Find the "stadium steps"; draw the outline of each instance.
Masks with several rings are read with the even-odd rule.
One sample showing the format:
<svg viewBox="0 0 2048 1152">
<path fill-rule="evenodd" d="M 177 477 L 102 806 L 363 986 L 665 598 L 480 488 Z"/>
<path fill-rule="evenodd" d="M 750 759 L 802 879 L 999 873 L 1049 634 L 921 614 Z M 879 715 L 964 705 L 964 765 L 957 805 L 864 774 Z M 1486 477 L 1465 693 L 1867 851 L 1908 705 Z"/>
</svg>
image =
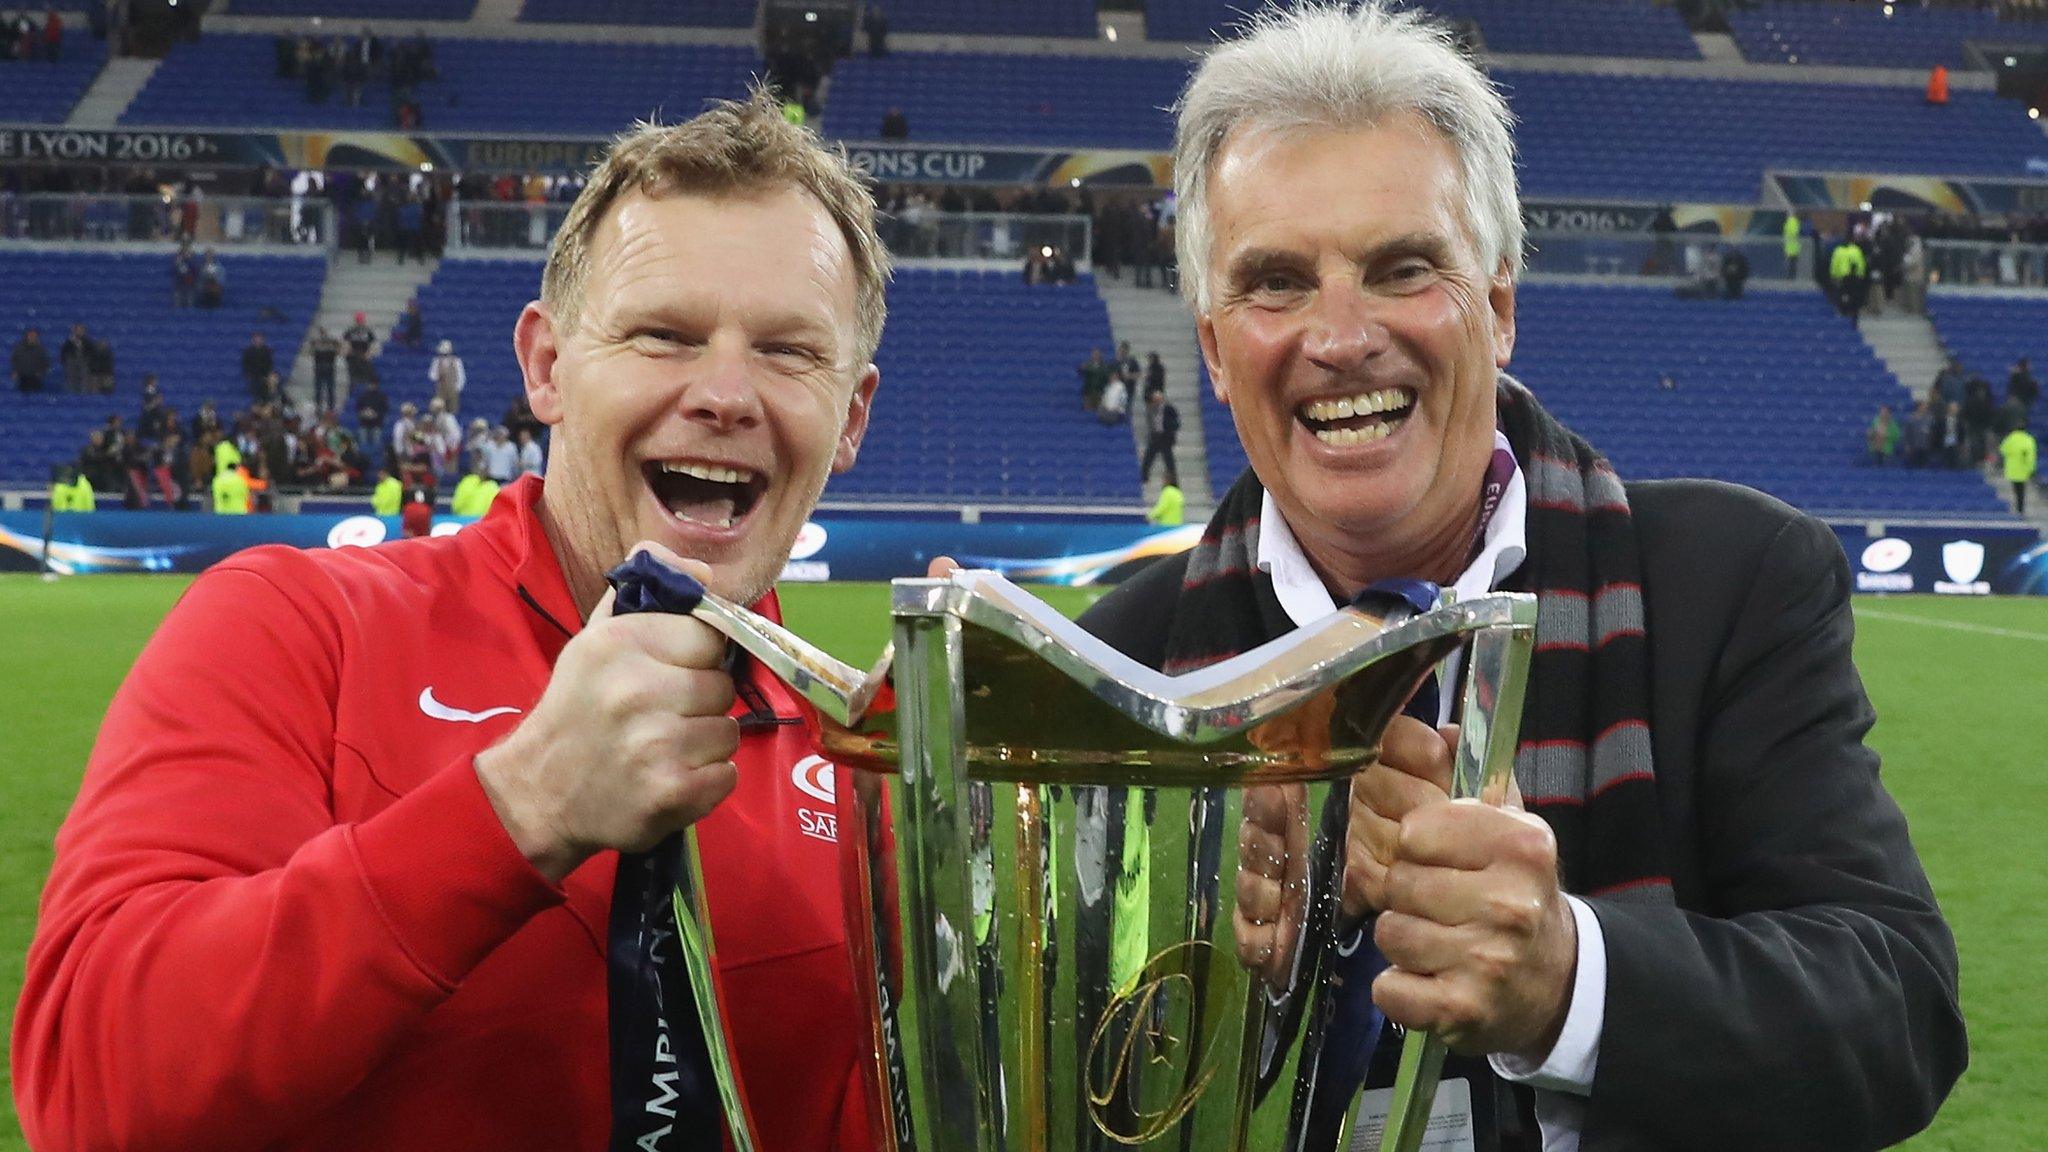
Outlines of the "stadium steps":
<svg viewBox="0 0 2048 1152">
<path fill-rule="evenodd" d="M 1699 49 L 1702 59 L 1711 62 L 1740 64 L 1745 61 L 1733 36 L 1726 33 L 1695 32 L 1692 37 Z"/>
<path fill-rule="evenodd" d="M 433 277 L 440 261 L 399 263 L 390 253 L 378 253 L 372 262 L 364 265 L 352 252 L 339 251 L 331 258 L 313 327 L 309 327 L 294 362 L 285 390 L 297 401 L 310 403 L 312 396 L 312 360 L 309 346 L 317 328 L 323 326 L 337 338 L 354 323 L 354 313 L 365 312 L 370 330 L 379 334 L 381 355 L 383 339 L 392 331 L 406 303 Z M 345 365 L 337 365 L 337 404 L 347 412 L 348 377 Z M 387 374 L 380 376 L 389 392 L 396 384 Z"/>
<path fill-rule="evenodd" d="M 1203 427 L 1201 356 L 1192 319 L 1177 294 L 1157 288 L 1140 288 L 1120 280 L 1097 276 L 1098 291 L 1106 305 L 1116 341 L 1127 341 L 1142 365 L 1150 352 L 1158 352 L 1166 371 L 1166 395 L 1180 413 L 1182 424 L 1175 450 L 1189 522 L 1205 522 L 1216 502 L 1208 466 Z M 1143 412 L 1142 377 L 1138 394 L 1132 397 L 1134 451 L 1142 456 L 1144 437 L 1139 414 Z M 1156 470 L 1155 479 L 1145 484 L 1144 493 L 1148 506 L 1163 485 Z"/>
<path fill-rule="evenodd" d="M 472 23 L 513 24 L 520 18 L 524 6 L 524 0 L 479 0 L 471 18 Z"/>
<path fill-rule="evenodd" d="M 1898 381 L 1918 399 L 1924 396 L 1935 378 L 1946 364 L 1947 358 L 1931 322 L 1922 315 L 1891 313 L 1865 316 L 1857 329 L 1864 342 Z"/>
<path fill-rule="evenodd" d="M 117 57 L 108 60 L 66 120 L 66 127 L 88 129 L 112 129 L 119 123 L 119 119 L 155 72 L 160 62 L 156 59 Z"/>
</svg>

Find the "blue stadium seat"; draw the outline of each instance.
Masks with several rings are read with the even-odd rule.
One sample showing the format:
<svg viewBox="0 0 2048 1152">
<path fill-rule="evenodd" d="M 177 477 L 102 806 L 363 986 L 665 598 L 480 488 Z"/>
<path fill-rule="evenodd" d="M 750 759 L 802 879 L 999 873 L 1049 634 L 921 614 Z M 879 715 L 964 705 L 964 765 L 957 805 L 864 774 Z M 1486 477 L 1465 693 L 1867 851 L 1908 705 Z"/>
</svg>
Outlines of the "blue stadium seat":
<svg viewBox="0 0 2048 1152">
<path fill-rule="evenodd" d="M 90 430 L 117 413 L 131 429 L 139 410 L 139 381 L 144 372 L 156 372 L 169 406 L 187 420 L 207 398 L 217 402 L 224 416 L 246 405 L 248 396 L 239 375 L 239 352 L 253 331 L 263 330 L 285 371 L 316 311 L 327 264 L 320 256 L 223 255 L 228 282 L 225 304 L 217 310 L 172 307 L 169 254 L 0 250 L 0 336 L 10 349 L 25 327 L 36 326 L 55 358 L 73 323 L 85 323 L 92 334 L 111 342 L 116 355 L 116 391 L 108 396 L 64 395 L 55 368 L 42 395 L 22 395 L 9 388 L 0 393 L 0 483 L 39 485 L 47 480 L 50 464 L 74 460 Z M 274 308 L 283 320 L 262 312 Z"/>
<path fill-rule="evenodd" d="M 234 0 L 233 13 L 239 16 L 321 17 L 348 20 L 468 20 L 474 12 L 477 0 Z"/>
<path fill-rule="evenodd" d="M 69 28 L 66 33 L 58 60 L 0 63 L 0 118 L 16 123 L 37 124 L 62 124 L 106 63 L 106 43 L 89 37 L 82 28 Z"/>
<path fill-rule="evenodd" d="M 887 0 L 886 9 L 891 31 L 904 32 L 1047 37 L 1093 37 L 1097 32 L 1096 6 L 1094 0 L 1002 0 L 998 2 L 962 2 L 958 0 Z"/>
<path fill-rule="evenodd" d="M 2048 24 L 2000 19 L 1996 11 L 1954 7 L 1927 8 L 1913 2 L 1892 5 L 1780 0 L 1754 8 L 1738 7 L 1729 12 L 1729 23 L 1744 58 L 1757 62 L 1928 69 L 1938 64 L 1957 70 L 1971 66 L 1963 45 L 1968 41 L 1998 44 L 2048 44 Z"/>
<path fill-rule="evenodd" d="M 1480 26 L 1486 47 L 1492 52 L 1617 57 L 1699 59 L 1698 47 L 1674 9 L 1644 0 L 1430 0 L 1412 5 L 1451 20 L 1471 19 Z M 1145 0 L 1147 36 L 1152 39 L 1206 41 L 1240 23 L 1245 13 L 1261 6 L 1237 0 Z"/>
<path fill-rule="evenodd" d="M 1018 503 L 1135 502 L 1140 495 L 1130 434 L 1123 427 L 1103 428 L 1080 408 L 1076 367 L 1093 347 L 1111 348 L 1107 312 L 1089 279 L 1073 286 L 1026 286 L 1016 273 L 906 269 L 898 272 L 889 292 L 890 319 L 878 362 L 883 374 L 873 422 L 857 468 L 830 482 L 829 498 L 952 500 Z M 417 351 L 387 343 L 380 362 L 381 376 L 394 401 L 425 402 L 431 394 L 425 373 L 436 341 L 450 338 L 467 363 L 468 381 L 462 417 L 498 420 L 514 401 L 521 379 L 509 336 L 518 311 L 539 290 L 539 262 L 450 259 L 420 293 L 427 338 Z"/>
<path fill-rule="evenodd" d="M 1972 373 L 1983 376 L 1992 386 L 1994 394 L 2003 402 L 2009 371 L 2017 360 L 2026 356 L 2037 379 L 2048 370 L 2048 300 L 2041 297 L 1992 296 L 1938 292 L 1929 296 L 1928 310 L 1943 345 Z M 2031 429 L 2038 438 L 2048 438 L 2048 404 L 2035 404 Z"/>
<path fill-rule="evenodd" d="M 441 77 L 418 87 L 427 131 L 508 131 L 608 136 L 624 129 L 634 120 L 657 115 L 674 121 L 697 114 L 708 99 L 741 96 L 763 65 L 753 49 L 721 46 L 445 39 L 435 44 L 435 59 Z M 392 123 L 388 86 L 371 84 L 360 106 L 348 106 L 338 91 L 323 104 L 309 103 L 299 82 L 276 77 L 271 39 L 254 35 L 211 34 L 199 41 L 176 46 L 123 116 L 124 125 L 248 126 L 254 118 L 271 127 L 389 130 Z"/>
<path fill-rule="evenodd" d="M 518 15 L 521 22 L 663 25 L 746 28 L 753 25 L 758 5 L 754 0 L 526 0 Z"/>
<path fill-rule="evenodd" d="M 903 110 L 915 141 L 926 142 L 1163 148 L 1170 144 L 1170 122 L 1165 112 L 1187 80 L 1188 64 L 1180 60 L 947 53 L 898 53 L 880 58 L 855 55 L 836 68 L 824 130 L 841 139 L 868 140 L 876 138 L 882 118 L 892 106 Z"/>
</svg>

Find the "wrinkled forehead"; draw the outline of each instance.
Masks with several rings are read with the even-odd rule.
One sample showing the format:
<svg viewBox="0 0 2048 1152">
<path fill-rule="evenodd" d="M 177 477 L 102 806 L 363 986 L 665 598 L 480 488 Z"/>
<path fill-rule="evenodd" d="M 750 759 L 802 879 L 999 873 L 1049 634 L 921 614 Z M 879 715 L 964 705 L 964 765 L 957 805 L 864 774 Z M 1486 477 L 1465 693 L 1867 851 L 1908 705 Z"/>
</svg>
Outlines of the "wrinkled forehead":
<svg viewBox="0 0 2048 1152">
<path fill-rule="evenodd" d="M 1336 124 L 1307 120 L 1278 123 L 1252 121 L 1234 129 L 1217 152 L 1208 183 L 1209 262 L 1213 267 L 1230 262 L 1242 247 L 1289 247 L 1334 241 L 1345 249 L 1371 246 L 1390 237 L 1429 238 L 1450 249 L 1476 252 L 1476 234 L 1468 218 L 1462 169 L 1455 147 L 1433 126 L 1413 113 L 1399 113 L 1370 124 Z"/>
</svg>

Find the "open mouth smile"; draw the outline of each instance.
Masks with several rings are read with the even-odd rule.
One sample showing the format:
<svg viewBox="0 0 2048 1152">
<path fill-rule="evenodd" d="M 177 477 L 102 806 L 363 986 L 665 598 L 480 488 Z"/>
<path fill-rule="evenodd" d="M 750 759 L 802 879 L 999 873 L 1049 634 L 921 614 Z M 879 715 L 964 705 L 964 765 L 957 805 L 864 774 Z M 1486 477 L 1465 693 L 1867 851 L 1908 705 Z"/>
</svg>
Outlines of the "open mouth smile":
<svg viewBox="0 0 2048 1152">
<path fill-rule="evenodd" d="M 655 499 L 678 520 L 688 525 L 725 531 L 744 521 L 766 492 L 769 483 L 764 475 L 743 466 L 686 459 L 648 461 L 641 468 Z"/>
<path fill-rule="evenodd" d="M 1389 387 L 1362 392 L 1352 396 L 1311 401 L 1298 407 L 1294 414 L 1297 422 L 1324 444 L 1339 447 L 1369 444 L 1388 437 L 1413 414 L 1416 395 L 1412 388 Z"/>
</svg>

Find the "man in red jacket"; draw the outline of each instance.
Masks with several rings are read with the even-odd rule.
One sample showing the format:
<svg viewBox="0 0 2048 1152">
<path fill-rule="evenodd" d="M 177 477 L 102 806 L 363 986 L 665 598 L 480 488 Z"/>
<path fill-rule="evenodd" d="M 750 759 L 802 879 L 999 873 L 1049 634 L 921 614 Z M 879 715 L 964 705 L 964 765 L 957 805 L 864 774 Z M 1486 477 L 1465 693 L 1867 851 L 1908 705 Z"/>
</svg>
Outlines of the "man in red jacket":
<svg viewBox="0 0 2048 1152">
<path fill-rule="evenodd" d="M 646 1099 L 647 1125 L 614 1125 L 607 1043 L 607 916 L 618 858 L 696 825 L 739 1075 L 765 1150 L 867 1149 L 870 1122 L 859 1084 L 867 1051 L 840 914 L 827 773 L 806 738 L 801 702 L 771 678 L 730 660 L 719 636 L 685 616 L 612 615 L 603 575 L 643 541 L 729 598 L 775 612 L 771 586 L 829 474 L 851 466 L 867 425 L 887 268 L 867 196 L 850 169 L 758 97 L 679 126 L 640 129 L 618 142 L 572 210 L 515 339 L 533 411 L 554 430 L 548 475 L 511 486 L 485 520 L 456 536 L 318 553 L 266 547 L 234 556 L 197 581 L 142 655 L 110 708 L 77 802 L 60 835 L 12 1043 L 16 1100 L 35 1149 L 575 1149 L 684 1147 L 659 1120 L 677 1109 L 673 1094 Z"/>
</svg>

